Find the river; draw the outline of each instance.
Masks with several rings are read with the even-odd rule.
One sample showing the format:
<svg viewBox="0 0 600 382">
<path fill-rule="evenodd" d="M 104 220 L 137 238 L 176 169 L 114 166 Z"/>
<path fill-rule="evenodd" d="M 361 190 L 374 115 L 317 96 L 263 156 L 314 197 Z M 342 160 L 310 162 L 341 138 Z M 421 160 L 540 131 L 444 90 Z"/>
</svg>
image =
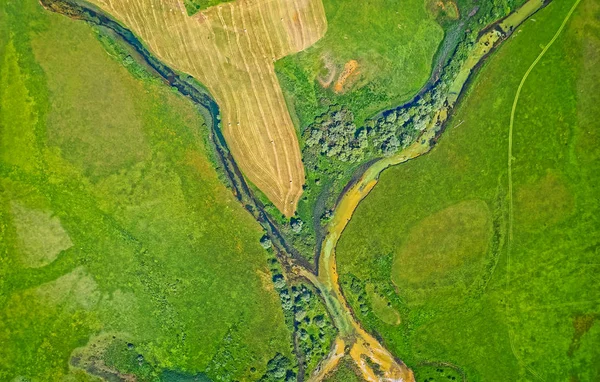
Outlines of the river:
<svg viewBox="0 0 600 382">
<path fill-rule="evenodd" d="M 339 281 L 335 251 L 338 241 L 358 206 L 377 184 L 380 174 L 386 169 L 418 157 L 430 151 L 443 131 L 454 106 L 459 99 L 472 75 L 490 53 L 504 41 L 515 28 L 548 3 L 543 0 L 529 0 L 520 8 L 502 20 L 485 29 L 478 39 L 450 87 L 449 103 L 435 112 L 431 122 L 416 141 L 395 155 L 374 161 L 351 186 L 346 187 L 335 208 L 322 243 L 316 273 L 311 267 L 285 239 L 258 199 L 253 195 L 230 152 L 220 130 L 218 106 L 208 92 L 197 83 L 184 79 L 173 70 L 157 59 L 142 44 L 133 33 L 116 22 L 108 15 L 88 4 L 74 0 L 39 0 L 45 8 L 77 19 L 81 19 L 109 29 L 129 45 L 142 61 L 158 75 L 198 105 L 211 130 L 211 141 L 218 155 L 220 164 L 235 195 L 240 202 L 255 218 L 268 234 L 280 259 L 292 273 L 309 281 L 319 290 L 338 333 L 329 355 L 322 361 L 310 381 L 320 381 L 333 370 L 344 356 L 348 355 L 353 359 L 365 380 L 370 382 L 387 381 L 414 381 L 413 372 L 380 342 L 363 328 L 355 317 L 343 294 Z"/>
</svg>

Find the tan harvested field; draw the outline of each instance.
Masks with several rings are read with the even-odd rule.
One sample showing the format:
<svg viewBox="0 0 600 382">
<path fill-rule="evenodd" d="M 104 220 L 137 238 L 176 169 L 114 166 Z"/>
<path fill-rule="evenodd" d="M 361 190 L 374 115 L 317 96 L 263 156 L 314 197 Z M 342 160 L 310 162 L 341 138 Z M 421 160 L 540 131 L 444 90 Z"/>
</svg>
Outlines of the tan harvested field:
<svg viewBox="0 0 600 382">
<path fill-rule="evenodd" d="M 306 49 L 324 35 L 327 25 L 322 0 L 239 0 L 215 6 L 191 16 L 187 15 L 182 0 L 89 0 L 111 14 L 138 35 L 156 56 L 175 69 L 189 74 L 200 81 L 208 88 L 221 108 L 223 132 L 234 157 L 247 177 L 288 217 L 294 214 L 304 181 L 304 171 L 296 133 L 274 70 L 274 61 L 284 56 Z"/>
</svg>

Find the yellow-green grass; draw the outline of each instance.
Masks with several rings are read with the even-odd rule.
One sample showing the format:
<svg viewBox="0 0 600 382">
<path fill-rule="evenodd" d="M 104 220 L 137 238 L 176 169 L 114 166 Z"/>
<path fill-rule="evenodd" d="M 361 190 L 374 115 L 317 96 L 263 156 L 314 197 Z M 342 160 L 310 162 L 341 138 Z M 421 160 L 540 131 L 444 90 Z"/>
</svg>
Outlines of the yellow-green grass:
<svg viewBox="0 0 600 382">
<path fill-rule="evenodd" d="M 391 302 L 387 298 L 376 291 L 373 284 L 367 284 L 366 291 L 369 297 L 371 304 L 372 309 L 375 315 L 383 322 L 389 325 L 395 326 L 401 324 L 401 318 L 399 312 L 391 306 Z"/>
<path fill-rule="evenodd" d="M 157 57 L 173 68 L 191 75 L 207 87 L 221 108 L 223 134 L 236 161 L 248 179 L 254 184 L 288 217 L 294 214 L 304 183 L 304 173 L 297 136 L 274 71 L 274 61 L 292 53 L 305 49 L 321 37 L 327 26 L 321 0 L 238 0 L 213 7 L 189 17 L 179 0 L 91 0 L 137 34 Z"/>
<path fill-rule="evenodd" d="M 376 282 L 381 289 L 394 290 L 391 260 L 381 262 L 381 257 L 394 256 L 411 240 L 411 232 L 430 217 L 450 206 L 474 200 L 484 201 L 491 214 L 492 232 L 479 270 L 474 276 L 444 287 L 433 263 L 420 271 L 428 285 L 423 292 L 407 284 L 397 288 L 398 297 L 389 299 L 402 315 L 402 325 L 393 329 L 354 308 L 367 327 L 380 333 L 387 345 L 420 375 L 425 376 L 429 364 L 446 364 L 463 371 L 469 381 L 544 380 L 568 380 L 591 381 L 600 379 L 600 355 L 596 346 L 600 341 L 600 286 L 598 282 L 599 214 L 598 190 L 600 183 L 600 109 L 598 72 L 600 41 L 599 4 L 592 0 L 582 0 L 552 45 L 548 46 L 574 5 L 574 1 L 552 2 L 519 28 L 511 38 L 492 55 L 473 81 L 438 145 L 427 155 L 383 173 L 379 184 L 358 209 L 343 235 L 337 249 L 341 280 L 352 274 L 364 282 Z M 510 117 L 518 87 L 530 67 L 530 74 L 524 82 L 516 106 L 513 130 L 512 171 L 514 215 L 510 256 L 507 250 L 508 229 L 508 154 Z M 432 244 L 440 251 L 443 243 L 436 245 L 435 240 L 444 237 L 444 232 L 432 232 Z M 352 288 L 344 287 L 350 301 L 357 301 Z M 455 269 L 456 274 L 471 272 L 466 264 Z M 531 66 L 545 47 L 549 47 L 536 66 Z"/>
<path fill-rule="evenodd" d="M 49 108 L 46 116 L 48 145 L 61 147 L 62 154 L 67 161 L 76 165 L 86 175 L 93 179 L 111 174 L 122 168 L 150 158 L 152 154 L 143 130 L 144 120 L 143 109 L 135 100 L 139 94 L 148 93 L 143 84 L 132 80 L 130 74 L 119 65 L 105 65 L 110 58 L 99 43 L 89 44 L 91 32 L 87 32 L 87 39 L 71 37 L 72 28 L 47 28 L 42 36 L 33 36 L 31 41 L 34 57 L 43 71 L 53 73 L 47 77 L 47 86 L 52 98 L 52 107 Z M 57 54 L 56 43 L 68 48 L 71 54 Z M 102 59 L 87 59 L 85 68 L 78 68 L 88 55 Z M 117 86 L 122 82 L 130 83 L 130 86 Z M 78 79 L 73 79 L 73 72 L 78 73 Z M 97 74 L 104 73 L 104 77 Z M 74 61 L 73 56 L 79 59 Z"/>
<path fill-rule="evenodd" d="M 445 18 L 449 20 L 456 20 L 460 18 L 460 12 L 457 5 L 454 1 L 450 0 L 446 1 L 440 0 L 427 0 L 427 6 L 428 10 L 437 18 Z"/>
<path fill-rule="evenodd" d="M 24 81 L 23 75 L 17 61 L 19 56 L 12 40 L 4 42 L 2 68 L 0 72 L 1 111 L 0 122 L 3 127 L 0 143 L 0 156 L 7 164 L 19 166 L 28 171 L 38 170 L 35 137 L 31 129 L 27 129 L 28 125 L 36 123 L 37 117 L 32 109 L 32 99 Z"/>
<path fill-rule="evenodd" d="M 359 382 L 364 380 L 358 376 L 358 374 L 355 370 L 354 363 L 350 357 L 344 357 L 339 363 L 336 369 L 329 375 L 325 377 L 324 382 Z"/>
<path fill-rule="evenodd" d="M 184 4 L 189 15 L 192 15 L 196 13 L 200 10 L 206 9 L 221 3 L 225 3 L 229 1 L 234 1 L 232 0 L 183 0 Z"/>
<path fill-rule="evenodd" d="M 337 0 L 323 0 L 328 24 L 327 32 L 323 38 L 305 51 L 278 61 L 275 67 L 291 107 L 298 115 L 300 125 L 304 127 L 313 122 L 314 117 L 324 112 L 328 107 L 320 102 L 325 97 L 331 102 L 347 105 L 354 113 L 360 125 L 364 119 L 386 108 L 400 104 L 409 99 L 424 85 L 431 73 L 432 59 L 444 35 L 443 30 L 426 8 L 423 0 L 400 1 L 396 0 L 353 1 Z M 357 61 L 358 67 L 346 83 L 341 92 L 335 92 L 335 84 L 347 64 L 353 60 Z"/>
<path fill-rule="evenodd" d="M 409 286 L 418 288 L 434 279 L 436 284 L 458 281 L 449 278 L 457 269 L 461 269 L 461 279 L 466 276 L 464 270 L 473 267 L 475 271 L 481 270 L 477 267 L 486 253 L 491 233 L 491 221 L 489 209 L 486 203 L 481 200 L 467 200 L 447 207 L 428 216 L 415 223 L 400 247 L 395 252 L 392 268 L 391 279 L 400 289 Z"/>
<path fill-rule="evenodd" d="M 0 135 L 3 139 L 14 132 L 8 121 L 18 122 L 20 140 L 12 139 L 10 151 L 3 148 L 0 168 L 0 380 L 89 381 L 98 379 L 70 365 L 75 349 L 91 349 L 96 337 L 107 335 L 131 355 L 132 362 L 120 364 L 121 372 L 137 375 L 140 380 L 155 380 L 162 369 L 174 369 L 232 380 L 257 380 L 264 373 L 268 361 L 278 353 L 291 357 L 290 334 L 285 325 L 279 299 L 271 286 L 266 252 L 258 244 L 262 231 L 221 182 L 208 158 L 210 149 L 204 144 L 207 128 L 193 104 L 149 76 L 138 76 L 142 69 L 129 61 L 112 51 L 110 56 L 87 24 L 45 11 L 36 0 L 1 4 L 0 8 L 0 81 L 3 85 L 0 95 Z M 38 240 L 36 231 L 65 232 L 73 246 L 67 248 L 64 236 L 59 254 L 56 246 L 44 244 L 55 256 L 43 258 L 46 265 L 32 269 L 22 262 L 21 239 Z M 104 362 L 115 365 L 112 352 Z M 140 365 L 136 359 L 139 353 L 145 359 Z"/>
</svg>

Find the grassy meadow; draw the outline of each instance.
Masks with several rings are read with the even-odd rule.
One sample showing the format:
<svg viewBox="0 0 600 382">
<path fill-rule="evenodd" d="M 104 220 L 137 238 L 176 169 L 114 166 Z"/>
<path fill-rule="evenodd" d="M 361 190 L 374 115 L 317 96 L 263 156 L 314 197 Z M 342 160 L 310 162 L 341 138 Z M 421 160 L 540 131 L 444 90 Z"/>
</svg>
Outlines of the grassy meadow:
<svg viewBox="0 0 600 382">
<path fill-rule="evenodd" d="M 284 322 L 279 298 L 273 287 L 266 253 L 258 243 L 263 232 L 220 181 L 212 163 L 203 119 L 191 103 L 149 75 L 106 32 L 43 10 L 36 0 L 0 4 L 0 344 L 0 380 L 63 381 L 91 381 L 99 378 L 178 381 L 195 375 L 200 380 L 258 380 L 266 372 L 268 361 L 279 355 L 291 358 L 291 335 Z"/>
<path fill-rule="evenodd" d="M 432 59 L 444 34 L 442 29 L 420 0 L 411 0 L 403 2 L 392 0 L 355 1 L 333 0 L 323 0 L 328 25 L 326 35 L 313 46 L 295 55 L 286 57 L 276 62 L 275 67 L 292 115 L 297 114 L 297 124 L 304 127 L 313 122 L 314 117 L 327 110 L 327 102 L 348 105 L 360 124 L 366 118 L 383 109 L 403 102 L 412 97 L 428 79 L 431 71 Z M 343 83 L 341 87 L 335 87 L 341 78 Z M 329 99 L 324 105 L 323 99 Z"/>
<path fill-rule="evenodd" d="M 327 382 L 358 382 L 362 381 L 362 379 L 355 370 L 355 365 L 353 360 L 349 357 L 344 357 L 339 363 L 337 367 L 334 372 L 327 376 L 324 381 Z"/>
<path fill-rule="evenodd" d="M 510 116 L 517 88 L 529 67 L 551 40 L 575 1 L 563 1 L 554 1 L 524 24 L 486 63 L 472 83 L 436 148 L 429 154 L 384 172 L 378 185 L 357 210 L 339 242 L 337 253 L 343 288 L 359 319 L 371 330 L 379 334 L 394 353 L 415 370 L 418 381 L 462 380 L 464 375 L 469 381 L 597 381 L 600 377 L 600 325 L 600 287 L 598 276 L 599 237 L 600 111 L 598 66 L 600 57 L 600 6 L 592 0 L 582 0 L 561 34 L 528 75 L 515 110 L 512 169 L 514 218 L 509 253 L 507 241 L 509 233 L 507 159 Z M 388 314 L 381 311 L 381 301 L 373 297 L 372 284 L 400 315 L 401 324 L 391 325 Z"/>
</svg>

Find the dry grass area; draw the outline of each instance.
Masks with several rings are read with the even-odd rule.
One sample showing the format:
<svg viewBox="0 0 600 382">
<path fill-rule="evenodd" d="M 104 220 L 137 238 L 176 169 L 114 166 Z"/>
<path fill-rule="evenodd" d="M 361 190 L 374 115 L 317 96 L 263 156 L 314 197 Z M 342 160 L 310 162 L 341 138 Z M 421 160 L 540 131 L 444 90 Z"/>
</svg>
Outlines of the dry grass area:
<svg viewBox="0 0 600 382">
<path fill-rule="evenodd" d="M 274 61 L 287 55 L 306 49 L 324 35 L 327 27 L 322 0 L 239 0 L 215 6 L 189 17 L 181 0 L 90 0 L 111 14 L 141 37 L 154 54 L 173 68 L 188 73 L 203 83 L 210 91 L 221 107 L 223 132 L 234 156 L 246 176 L 287 216 L 293 215 L 304 184 L 304 170 L 295 129 L 287 109 L 283 95 L 274 71 Z"/>
<path fill-rule="evenodd" d="M 450 20 L 458 20 L 460 17 L 460 13 L 457 5 L 455 1 L 449 0 L 444 1 L 438 0 L 431 0 L 427 6 L 430 13 L 435 17 L 439 17 L 440 13 L 444 16 Z"/>
<path fill-rule="evenodd" d="M 325 89 L 329 88 L 334 79 L 337 72 L 337 69 L 332 59 L 329 55 L 324 55 L 322 58 L 322 64 L 325 71 L 322 75 L 318 76 L 317 79 L 320 85 Z"/>
</svg>

